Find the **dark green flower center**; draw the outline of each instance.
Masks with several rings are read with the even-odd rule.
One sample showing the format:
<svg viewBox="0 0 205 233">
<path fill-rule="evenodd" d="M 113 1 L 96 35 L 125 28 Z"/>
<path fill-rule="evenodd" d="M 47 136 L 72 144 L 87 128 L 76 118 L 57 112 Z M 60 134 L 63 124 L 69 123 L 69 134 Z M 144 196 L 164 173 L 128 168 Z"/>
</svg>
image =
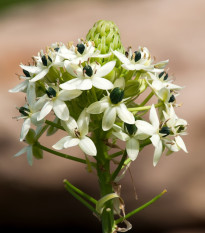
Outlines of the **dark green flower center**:
<svg viewBox="0 0 205 233">
<path fill-rule="evenodd" d="M 29 72 L 23 69 L 23 73 L 24 73 L 26 77 L 31 77 Z"/>
<path fill-rule="evenodd" d="M 91 77 L 93 75 L 93 71 L 91 67 L 92 66 L 87 65 L 83 68 L 83 72 L 88 76 Z"/>
<path fill-rule="evenodd" d="M 52 58 L 51 60 L 50 56 L 43 55 L 41 58 L 43 65 L 46 66 L 48 65 L 48 59 L 51 63 L 52 62 Z"/>
<path fill-rule="evenodd" d="M 159 133 L 164 134 L 163 138 L 164 137 L 165 137 L 170 134 L 170 130 L 171 131 L 169 127 L 165 126 L 163 127 L 159 130 Z"/>
<path fill-rule="evenodd" d="M 124 91 L 118 87 L 117 87 L 113 89 L 110 94 L 110 99 L 113 104 L 117 104 L 122 101 L 122 100 L 124 96 Z"/>
<path fill-rule="evenodd" d="M 138 61 L 141 59 L 141 52 L 137 51 L 134 52 L 135 56 L 134 58 L 136 63 Z"/>
<path fill-rule="evenodd" d="M 80 43 L 82 44 L 77 44 L 76 48 L 77 46 L 77 50 L 80 54 L 84 54 L 83 53 L 85 49 L 85 48 L 84 44 Z"/>
<path fill-rule="evenodd" d="M 159 78 L 162 78 L 162 76 L 164 80 L 167 80 L 168 78 L 168 73 L 165 73 L 164 71 L 159 74 Z"/>
<path fill-rule="evenodd" d="M 54 48 L 55 51 L 58 52 L 59 51 L 59 47 Z"/>
<path fill-rule="evenodd" d="M 128 135 L 135 135 L 135 134 L 137 130 L 137 128 L 135 124 L 132 124 L 124 123 L 125 130 L 130 134 Z"/>
<path fill-rule="evenodd" d="M 22 115 L 26 116 L 30 115 L 27 113 L 31 111 L 29 109 L 24 107 L 20 107 L 19 110 L 19 111 Z"/>
<path fill-rule="evenodd" d="M 46 91 L 46 93 L 50 99 L 51 98 L 56 97 L 56 91 L 51 87 L 49 87 Z"/>
<path fill-rule="evenodd" d="M 168 102 L 171 103 L 175 101 L 176 99 L 174 95 L 171 95 L 171 96 Z"/>
<path fill-rule="evenodd" d="M 185 130 L 185 126 L 181 125 L 180 125 L 177 131 L 179 133 Z"/>
</svg>

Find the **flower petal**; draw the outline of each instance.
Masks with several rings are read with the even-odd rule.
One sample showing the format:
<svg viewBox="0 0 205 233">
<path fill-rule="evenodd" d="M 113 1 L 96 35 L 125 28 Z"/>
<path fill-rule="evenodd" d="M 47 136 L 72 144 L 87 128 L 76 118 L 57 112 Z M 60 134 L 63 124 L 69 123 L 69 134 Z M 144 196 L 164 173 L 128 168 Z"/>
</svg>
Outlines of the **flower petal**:
<svg viewBox="0 0 205 233">
<path fill-rule="evenodd" d="M 113 54 L 124 64 L 129 64 L 130 62 L 130 61 L 125 55 L 121 53 L 116 50 L 112 52 L 114 53 Z"/>
<path fill-rule="evenodd" d="M 53 107 L 53 102 L 51 101 L 47 101 L 40 112 L 38 117 L 37 118 L 38 121 L 42 120 L 45 116 L 49 114 Z"/>
<path fill-rule="evenodd" d="M 87 137 L 83 137 L 80 141 L 79 143 L 79 147 L 82 149 L 85 154 L 93 156 L 96 156 L 97 152 L 95 145 L 91 139 Z"/>
<path fill-rule="evenodd" d="M 58 99 L 54 100 L 56 101 L 53 101 L 53 110 L 58 118 L 64 121 L 67 121 L 69 118 L 69 114 L 70 116 L 69 111 L 67 105 L 62 101 Z"/>
<path fill-rule="evenodd" d="M 136 125 L 138 129 L 137 134 L 140 134 L 138 135 L 143 134 L 150 135 L 150 136 L 154 134 L 156 131 L 153 126 L 149 123 L 145 121 L 141 120 L 137 120 L 135 124 Z"/>
<path fill-rule="evenodd" d="M 126 142 L 126 150 L 129 157 L 133 162 L 137 157 L 139 152 L 139 141 L 132 137 Z"/>
<path fill-rule="evenodd" d="M 159 127 L 159 121 L 156 110 L 154 105 L 152 105 L 150 112 L 149 119 L 155 129 L 158 129 Z"/>
<path fill-rule="evenodd" d="M 81 136 L 83 136 L 87 134 L 88 134 L 89 130 L 88 128 L 89 124 L 90 117 L 89 113 L 86 112 L 86 109 L 84 109 L 81 113 L 77 121 L 78 128 L 80 132 Z"/>
<path fill-rule="evenodd" d="M 57 143 L 52 146 L 53 148 L 57 150 L 61 150 L 64 149 L 64 145 L 66 142 L 66 141 L 71 139 L 73 137 L 69 136 L 65 136 L 67 137 L 64 137 L 57 142 Z"/>
<path fill-rule="evenodd" d="M 26 66 L 21 64 L 20 67 L 25 70 L 29 72 L 30 73 L 35 74 L 40 72 L 41 70 L 41 68 L 34 66 Z"/>
<path fill-rule="evenodd" d="M 119 117 L 122 121 L 127 123 L 129 124 L 133 124 L 135 123 L 135 119 L 132 113 L 130 112 L 129 111 L 124 103 L 122 103 L 115 109 L 117 109 L 117 113 Z"/>
<path fill-rule="evenodd" d="M 87 79 L 86 77 L 86 79 L 82 79 L 77 88 L 77 89 L 82 90 L 90 90 L 92 87 L 92 83 L 91 79 Z"/>
<path fill-rule="evenodd" d="M 77 88 L 81 82 L 81 78 L 76 78 L 72 79 L 60 85 L 60 88 L 66 90 L 72 90 L 77 89 Z"/>
<path fill-rule="evenodd" d="M 187 149 L 184 142 L 180 136 L 177 136 L 175 139 L 176 142 L 179 147 L 187 153 L 188 153 Z"/>
<path fill-rule="evenodd" d="M 47 69 L 44 69 L 33 78 L 29 81 L 31 82 L 35 82 L 45 77 L 48 72 L 49 72 L 49 68 L 45 68 Z"/>
<path fill-rule="evenodd" d="M 129 140 L 130 137 L 128 137 L 130 136 L 125 133 L 121 131 L 116 132 L 114 131 L 111 133 L 119 139 L 123 141 L 125 141 Z"/>
<path fill-rule="evenodd" d="M 97 114 L 101 113 L 106 109 L 110 106 L 109 105 L 108 101 L 104 100 L 103 101 L 99 101 L 95 102 L 88 107 L 86 111 L 89 113 L 93 114 Z"/>
<path fill-rule="evenodd" d="M 103 116 L 102 123 L 102 128 L 105 132 L 106 131 L 112 128 L 113 125 L 115 121 L 116 117 L 116 107 L 110 107 L 106 109 Z"/>
<path fill-rule="evenodd" d="M 22 126 L 21 134 L 20 137 L 20 141 L 23 141 L 25 138 L 30 128 L 31 123 L 31 119 L 29 118 L 27 118 L 24 122 Z"/>
<path fill-rule="evenodd" d="M 65 142 L 64 147 L 65 148 L 67 148 L 75 146 L 79 144 L 80 140 L 79 138 L 73 138 L 71 137 Z"/>
<path fill-rule="evenodd" d="M 159 136 L 158 134 L 154 134 L 150 139 L 155 148 L 153 161 L 153 165 L 156 166 L 162 154 L 162 141 L 161 141 Z"/>
<path fill-rule="evenodd" d="M 107 63 L 98 69 L 96 73 L 96 77 L 103 77 L 110 73 L 113 69 L 115 67 L 116 61 L 111 61 Z"/>
<path fill-rule="evenodd" d="M 13 88 L 8 91 L 12 93 L 21 92 L 25 92 L 27 88 L 29 81 L 30 80 L 26 80 L 22 82 Z"/>
<path fill-rule="evenodd" d="M 17 157 L 23 154 L 27 151 L 28 146 L 27 146 L 23 148 L 19 151 L 19 152 L 14 155 L 14 157 Z"/>
<path fill-rule="evenodd" d="M 77 127 L 78 130 L 78 126 L 77 123 L 74 118 L 70 116 L 68 120 L 66 121 L 61 121 L 61 124 L 68 133 L 73 135 L 74 138 L 75 136 L 74 131 Z"/>
<path fill-rule="evenodd" d="M 33 155 L 32 146 L 31 145 L 27 147 L 27 160 L 30 166 L 32 166 L 33 162 Z"/>
<path fill-rule="evenodd" d="M 79 96 L 82 92 L 83 91 L 77 90 L 61 90 L 58 95 L 58 99 L 63 100 L 61 101 L 65 101 L 73 99 Z"/>
<path fill-rule="evenodd" d="M 112 89 L 114 86 L 111 81 L 108 80 L 104 78 L 94 76 L 92 79 L 92 82 L 93 86 L 99 89 L 106 90 Z"/>
</svg>

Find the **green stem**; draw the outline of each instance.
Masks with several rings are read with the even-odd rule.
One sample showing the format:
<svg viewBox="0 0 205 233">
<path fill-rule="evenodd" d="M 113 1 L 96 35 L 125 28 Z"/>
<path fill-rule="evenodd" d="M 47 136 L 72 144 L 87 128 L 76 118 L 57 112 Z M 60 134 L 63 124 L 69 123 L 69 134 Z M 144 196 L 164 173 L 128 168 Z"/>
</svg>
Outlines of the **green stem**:
<svg viewBox="0 0 205 233">
<path fill-rule="evenodd" d="M 64 182 L 65 186 L 70 188 L 75 192 L 77 193 L 91 202 L 96 205 L 97 204 L 97 200 L 92 197 L 89 195 L 85 193 L 84 192 L 73 185 L 67 180 L 66 179 L 62 182 Z"/>
<path fill-rule="evenodd" d="M 37 134 L 35 139 L 36 139 L 37 142 L 38 140 L 43 134 L 47 129 L 48 127 L 49 126 L 45 125 L 38 134 Z"/>
<path fill-rule="evenodd" d="M 94 207 L 92 206 L 80 196 L 73 191 L 70 187 L 71 186 L 65 185 L 66 190 L 74 197 L 78 200 L 89 209 L 97 215 L 98 215 L 98 213 Z"/>
<path fill-rule="evenodd" d="M 130 217 L 144 209 L 153 203 L 157 200 L 168 191 L 166 189 L 164 190 L 158 195 L 148 202 L 134 210 L 127 214 L 123 217 L 120 218 L 115 221 L 115 224 L 118 224 L 124 220 L 130 218 Z"/>
<path fill-rule="evenodd" d="M 82 159 L 69 155 L 56 151 L 55 151 L 40 144 L 36 145 L 41 149 L 50 153 L 57 155 L 57 156 L 65 158 L 71 160 L 75 161 L 80 163 L 87 164 L 86 161 L 87 160 Z M 93 167 L 96 167 L 96 164 L 92 162 L 91 163 Z"/>
<path fill-rule="evenodd" d="M 100 129 L 99 129 L 94 132 L 94 139 L 96 147 L 98 152 L 96 158 L 97 164 L 97 168 L 98 180 L 100 188 L 101 198 L 108 194 L 113 193 L 112 183 L 110 181 L 110 161 L 109 156 L 107 152 L 107 147 L 104 142 L 106 138 L 106 133 L 104 132 Z M 105 207 L 101 215 L 102 227 L 102 229 L 103 233 L 112 233 L 115 225 L 114 224 L 114 218 L 113 205 L 112 200 L 110 200 L 105 203 Z"/>
<path fill-rule="evenodd" d="M 114 172 L 113 173 L 111 177 L 111 181 L 114 181 L 118 174 L 121 170 L 123 166 L 127 156 L 127 154 L 126 149 L 123 154 L 122 158 L 118 166 Z"/>
<path fill-rule="evenodd" d="M 128 108 L 129 111 L 140 111 L 147 110 L 151 109 L 152 106 L 141 106 L 133 108 Z M 153 105 L 155 106 L 155 108 L 159 107 L 163 105 L 163 102 Z"/>
<path fill-rule="evenodd" d="M 110 155 L 109 154 L 109 158 L 110 160 L 116 157 L 117 157 L 123 153 L 123 150 L 116 152 Z"/>
<path fill-rule="evenodd" d="M 48 120 L 45 121 L 46 124 L 54 127 L 65 131 L 65 129 L 61 126 L 60 125 L 55 123 Z"/>
<path fill-rule="evenodd" d="M 140 106 L 144 106 L 152 97 L 154 94 L 154 92 L 151 92 L 140 105 Z"/>
</svg>

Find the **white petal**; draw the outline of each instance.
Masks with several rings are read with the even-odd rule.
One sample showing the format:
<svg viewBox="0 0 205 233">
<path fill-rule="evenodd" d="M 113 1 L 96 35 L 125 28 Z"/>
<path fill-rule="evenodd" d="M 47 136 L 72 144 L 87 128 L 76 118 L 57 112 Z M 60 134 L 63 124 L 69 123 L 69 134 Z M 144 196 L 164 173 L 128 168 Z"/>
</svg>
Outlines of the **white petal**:
<svg viewBox="0 0 205 233">
<path fill-rule="evenodd" d="M 126 142 L 126 150 L 129 157 L 133 162 L 137 157 L 139 152 L 139 141 L 132 137 Z"/>
<path fill-rule="evenodd" d="M 87 137 L 85 137 L 81 139 L 79 143 L 79 147 L 82 149 L 85 154 L 93 156 L 96 156 L 97 152 L 95 145 L 91 139 Z"/>
<path fill-rule="evenodd" d="M 38 121 L 42 120 L 45 116 L 49 114 L 53 107 L 53 102 L 51 101 L 47 101 L 40 112 L 38 117 L 37 118 Z"/>
<path fill-rule="evenodd" d="M 119 117 L 122 121 L 127 123 L 129 124 L 133 124 L 135 123 L 135 119 L 132 113 L 130 112 L 129 111 L 124 103 L 122 103 L 118 106 L 117 107 L 117 113 Z"/>
<path fill-rule="evenodd" d="M 109 103 L 106 101 L 99 101 L 95 102 L 88 107 L 86 111 L 89 113 L 93 114 L 97 114 L 101 113 L 106 109 L 109 107 Z"/>
<path fill-rule="evenodd" d="M 61 90 L 58 95 L 58 99 L 63 100 L 61 101 L 65 101 L 73 99 L 79 96 L 82 92 L 83 91 L 77 90 Z"/>
<path fill-rule="evenodd" d="M 53 100 L 53 110 L 58 118 L 64 121 L 67 121 L 69 118 L 69 111 L 67 105 L 62 101 L 58 99 L 57 98 L 54 102 Z"/>
<path fill-rule="evenodd" d="M 156 110 L 153 104 L 150 110 L 150 112 L 149 119 L 155 129 L 158 129 L 159 127 L 159 121 Z"/>
<path fill-rule="evenodd" d="M 25 153 L 26 152 L 28 147 L 27 146 L 23 148 L 19 151 L 19 152 L 14 155 L 14 157 L 17 157 Z"/>
<path fill-rule="evenodd" d="M 103 77 L 110 73 L 113 69 L 115 67 L 116 61 L 111 61 L 107 63 L 97 70 L 96 75 L 98 77 Z"/>
<path fill-rule="evenodd" d="M 64 147 L 64 145 L 66 141 L 71 139 L 71 136 L 67 136 L 65 137 L 64 137 L 57 142 L 57 143 L 52 146 L 54 149 L 58 150 L 62 150 Z"/>
<path fill-rule="evenodd" d="M 94 86 L 99 89 L 106 90 L 112 89 L 114 86 L 111 81 L 108 80 L 104 78 L 94 76 L 92 79 L 92 82 L 93 86 Z"/>
<path fill-rule="evenodd" d="M 29 82 L 27 90 L 27 96 L 28 102 L 30 107 L 33 108 L 36 100 L 36 96 L 35 83 L 33 83 Z"/>
<path fill-rule="evenodd" d="M 83 136 L 87 134 L 88 134 L 89 130 L 88 129 L 90 117 L 89 113 L 86 112 L 86 109 L 84 109 L 81 113 L 77 121 L 78 128 L 80 132 L 81 136 Z"/>
<path fill-rule="evenodd" d="M 187 153 L 189 152 L 187 150 L 184 142 L 180 136 L 177 136 L 175 139 L 176 142 L 179 147 Z"/>
<path fill-rule="evenodd" d="M 41 68 L 34 66 L 30 66 L 20 65 L 21 68 L 29 72 L 30 73 L 35 74 L 40 72 L 41 70 Z"/>
<path fill-rule="evenodd" d="M 76 78 L 72 79 L 60 85 L 60 88 L 66 90 L 71 90 L 78 89 L 78 87 L 81 82 L 81 78 Z"/>
<path fill-rule="evenodd" d="M 22 82 L 13 88 L 8 91 L 12 93 L 21 92 L 25 92 L 27 88 L 29 81 L 30 80 L 26 80 Z"/>
<path fill-rule="evenodd" d="M 168 102 L 171 96 L 170 92 L 167 88 L 164 88 L 160 89 L 157 93 L 158 97 L 164 102 Z"/>
<path fill-rule="evenodd" d="M 43 124 L 44 120 L 43 119 L 39 121 L 37 119 L 38 115 L 39 117 L 39 112 L 36 112 L 32 114 L 30 118 L 33 125 L 34 124 L 36 126 L 41 126 Z"/>
<path fill-rule="evenodd" d="M 119 139 L 123 141 L 125 141 L 129 140 L 130 137 L 128 137 L 130 136 L 125 133 L 121 131 L 116 132 L 114 131 L 111 133 Z"/>
<path fill-rule="evenodd" d="M 74 138 L 75 136 L 74 131 L 77 127 L 78 130 L 78 126 L 77 123 L 74 118 L 70 116 L 68 120 L 69 121 L 61 121 L 61 124 L 67 132 L 73 135 Z"/>
<path fill-rule="evenodd" d="M 142 133 L 143 133 L 147 135 L 151 135 L 150 136 L 154 134 L 156 131 L 153 126 L 149 123 L 141 120 L 137 120 L 135 124 L 139 130 L 140 135 Z"/>
<path fill-rule="evenodd" d="M 30 166 L 32 166 L 33 162 L 33 157 L 32 146 L 31 145 L 27 147 L 27 160 Z"/>
<path fill-rule="evenodd" d="M 42 108 L 46 101 L 48 101 L 48 97 L 46 93 L 44 96 L 43 96 L 36 102 L 35 103 L 33 107 L 34 110 L 37 111 L 38 111 Z"/>
<path fill-rule="evenodd" d="M 31 119 L 29 118 L 27 118 L 24 122 L 22 126 L 21 134 L 20 137 L 20 141 L 23 141 L 25 138 L 30 128 L 31 123 Z"/>
<path fill-rule="evenodd" d="M 96 53 L 92 55 L 92 57 L 99 58 L 106 58 L 110 56 L 111 56 L 112 53 L 104 54 L 98 54 Z"/>
<path fill-rule="evenodd" d="M 130 61 L 125 55 L 121 53 L 116 50 L 114 51 L 113 52 L 113 53 L 121 62 L 125 64 L 129 64 L 130 62 Z"/>
<path fill-rule="evenodd" d="M 47 69 L 44 69 L 33 78 L 29 81 L 31 82 L 35 82 L 45 77 L 48 72 L 49 72 L 49 68 L 45 68 Z"/>
<path fill-rule="evenodd" d="M 156 146 L 155 148 L 153 162 L 153 166 L 156 166 L 162 154 L 162 144 L 161 139 L 157 148 Z"/>
<path fill-rule="evenodd" d="M 78 87 L 77 88 L 77 89 L 82 90 L 90 90 L 92 87 L 92 83 L 91 79 L 89 79 L 85 78 L 87 79 L 82 79 L 81 82 L 80 82 Z"/>
<path fill-rule="evenodd" d="M 80 139 L 78 138 L 73 138 L 71 137 L 65 142 L 64 147 L 65 148 L 67 148 L 75 146 L 79 144 L 80 143 Z"/>
<path fill-rule="evenodd" d="M 134 64 L 130 63 L 131 64 L 123 64 L 122 67 L 128 70 L 146 70 L 146 66 L 138 64 Z"/>
<path fill-rule="evenodd" d="M 151 85 L 152 88 L 156 90 L 159 90 L 163 88 L 164 87 L 163 83 L 159 80 L 154 80 Z"/>
<path fill-rule="evenodd" d="M 103 116 L 102 123 L 102 128 L 105 132 L 106 131 L 112 128 L 113 125 L 115 121 L 116 117 L 116 107 L 110 107 L 106 109 Z"/>
</svg>

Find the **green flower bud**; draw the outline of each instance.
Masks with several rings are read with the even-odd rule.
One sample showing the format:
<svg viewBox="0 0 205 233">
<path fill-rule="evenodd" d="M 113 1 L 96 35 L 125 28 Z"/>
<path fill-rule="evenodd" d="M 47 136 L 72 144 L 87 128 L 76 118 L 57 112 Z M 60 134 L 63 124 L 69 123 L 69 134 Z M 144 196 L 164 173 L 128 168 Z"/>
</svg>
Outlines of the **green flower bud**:
<svg viewBox="0 0 205 233">
<path fill-rule="evenodd" d="M 46 91 L 46 93 L 50 99 L 51 98 L 56 97 L 56 91 L 51 87 L 49 87 Z"/>
<path fill-rule="evenodd" d="M 36 134 L 34 130 L 33 129 L 29 129 L 28 133 L 27 134 L 25 140 L 26 138 L 26 142 L 30 145 L 33 145 L 35 143 L 36 139 L 35 138 Z"/>
<path fill-rule="evenodd" d="M 135 124 L 132 124 L 124 123 L 125 130 L 130 134 L 128 135 L 131 135 L 132 136 L 133 134 L 134 136 L 137 130 L 137 128 Z"/>
<path fill-rule="evenodd" d="M 110 99 L 113 104 L 117 104 L 122 101 L 122 100 L 124 96 L 124 91 L 118 87 L 117 87 L 113 89 L 110 94 Z"/>
<path fill-rule="evenodd" d="M 20 107 L 19 110 L 19 111 L 22 115 L 26 116 L 30 115 L 27 113 L 31 111 L 29 109 L 24 107 Z"/>
<path fill-rule="evenodd" d="M 159 133 L 164 134 L 166 134 L 162 137 L 165 137 L 170 134 L 170 128 L 165 126 L 163 127 L 159 130 Z"/>
<path fill-rule="evenodd" d="M 125 87 L 125 95 L 124 95 L 126 99 L 128 97 L 137 95 L 139 92 L 139 90 L 140 84 L 138 80 L 128 80 Z"/>
<path fill-rule="evenodd" d="M 94 25 L 89 31 L 86 37 L 86 40 L 95 42 L 95 47 L 102 53 L 100 54 L 105 54 L 111 52 L 111 48 L 113 50 L 117 50 L 122 53 L 126 52 L 121 42 L 119 31 L 118 27 L 112 21 L 100 20 L 101 21 L 97 21 Z M 116 67 L 120 66 L 120 63 L 116 57 L 112 54 L 110 57 L 102 59 L 98 59 L 99 63 L 101 64 L 112 60 L 116 60 L 117 62 Z"/>
</svg>

